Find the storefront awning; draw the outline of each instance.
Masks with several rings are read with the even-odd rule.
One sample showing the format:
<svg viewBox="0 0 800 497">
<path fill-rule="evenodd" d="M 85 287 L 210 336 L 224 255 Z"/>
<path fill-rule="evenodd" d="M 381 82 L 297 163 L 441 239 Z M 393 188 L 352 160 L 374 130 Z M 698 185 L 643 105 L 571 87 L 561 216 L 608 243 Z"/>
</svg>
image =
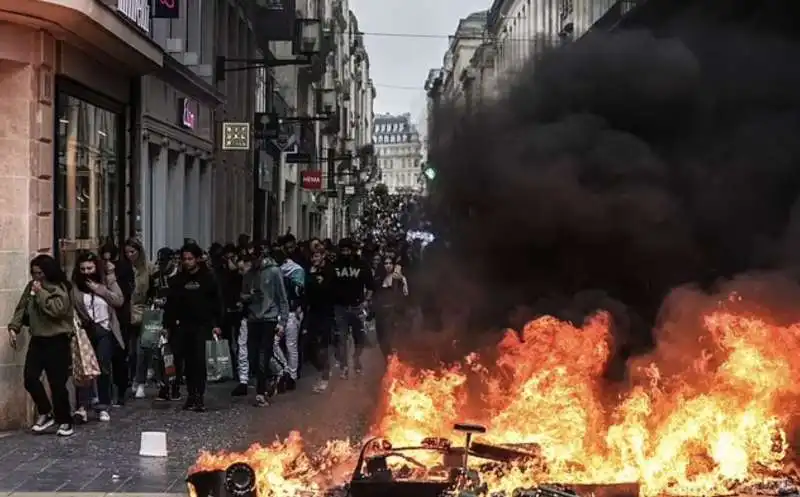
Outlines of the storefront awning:
<svg viewBox="0 0 800 497">
<path fill-rule="evenodd" d="M 68 42 L 90 53 L 100 53 L 139 73 L 148 73 L 163 65 L 163 52 L 157 44 L 124 20 L 99 0 L 0 0 L 0 20 L 39 28 L 47 31 L 57 38 Z"/>
</svg>

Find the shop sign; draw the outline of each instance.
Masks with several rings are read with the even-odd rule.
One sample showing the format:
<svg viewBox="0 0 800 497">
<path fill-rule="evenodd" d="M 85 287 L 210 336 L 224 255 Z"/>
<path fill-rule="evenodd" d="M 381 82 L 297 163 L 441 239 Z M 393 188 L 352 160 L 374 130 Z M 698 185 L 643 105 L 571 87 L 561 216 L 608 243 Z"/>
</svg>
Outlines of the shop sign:
<svg viewBox="0 0 800 497">
<path fill-rule="evenodd" d="M 125 17 L 131 21 L 148 34 L 150 33 L 150 0 L 118 0 L 117 5 L 117 10 Z"/>
<path fill-rule="evenodd" d="M 250 149 L 251 145 L 250 139 L 251 135 L 250 122 L 222 122 L 222 150 L 231 151 L 238 150 L 242 151 Z"/>
<path fill-rule="evenodd" d="M 179 98 L 179 114 L 180 124 L 185 128 L 195 130 L 197 122 L 197 103 L 191 99 L 187 98 Z"/>
<path fill-rule="evenodd" d="M 322 189 L 322 170 L 313 170 L 311 171 L 305 171 L 301 172 L 301 180 L 302 188 L 309 190 L 313 190 L 318 191 Z"/>
</svg>

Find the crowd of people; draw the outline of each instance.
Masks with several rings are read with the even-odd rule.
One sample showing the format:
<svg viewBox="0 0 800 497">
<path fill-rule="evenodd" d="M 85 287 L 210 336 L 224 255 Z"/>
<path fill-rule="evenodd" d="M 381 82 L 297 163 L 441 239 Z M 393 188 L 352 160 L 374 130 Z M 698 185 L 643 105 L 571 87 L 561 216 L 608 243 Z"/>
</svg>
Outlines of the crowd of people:
<svg viewBox="0 0 800 497">
<path fill-rule="evenodd" d="M 365 323 L 374 323 L 378 344 L 386 357 L 394 351 L 394 338 L 407 317 L 409 288 L 406 272 L 419 258 L 404 237 L 355 239 L 298 241 L 289 233 L 274 243 L 252 242 L 243 234 L 236 244 L 214 244 L 206 251 L 190 239 L 179 249 L 161 248 L 151 265 L 139 240 L 129 239 L 120 250 L 111 244 L 79 255 L 70 277 L 50 255 L 39 255 L 30 262 L 30 281 L 24 289 L 8 327 L 11 346 L 17 349 L 22 332 L 29 336 L 24 367 L 24 385 L 38 411 L 32 432 L 72 436 L 76 424 L 111 421 L 113 408 L 151 396 L 160 401 L 183 401 L 184 410 L 205 412 L 208 342 L 228 343 L 234 379 L 233 396 L 252 396 L 253 406 L 268 406 L 274 396 L 297 389 L 297 379 L 312 368 L 319 373 L 312 391 L 325 392 L 335 371 L 343 380 L 362 373 L 361 354 L 367 342 Z M 73 345 L 76 328 L 86 331 L 100 374 L 71 388 Z M 41 381 L 44 371 L 50 394 Z M 150 335 L 157 328 L 157 340 Z"/>
</svg>

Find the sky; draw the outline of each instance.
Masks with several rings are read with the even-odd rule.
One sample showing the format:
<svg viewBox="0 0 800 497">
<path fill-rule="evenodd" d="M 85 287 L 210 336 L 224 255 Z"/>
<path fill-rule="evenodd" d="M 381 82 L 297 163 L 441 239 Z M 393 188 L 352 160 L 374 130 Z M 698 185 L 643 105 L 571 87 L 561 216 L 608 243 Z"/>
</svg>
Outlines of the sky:
<svg viewBox="0 0 800 497">
<path fill-rule="evenodd" d="M 425 101 L 424 84 L 429 69 L 441 67 L 444 54 L 448 47 L 448 36 L 454 33 L 460 19 L 473 12 L 489 9 L 493 0 L 350 0 L 350 8 L 357 16 L 360 30 L 365 33 L 364 38 L 371 65 L 371 76 L 376 86 L 377 94 L 374 110 L 376 114 L 385 113 L 399 114 L 409 112 L 414 120 L 420 125 L 424 124 Z"/>
</svg>

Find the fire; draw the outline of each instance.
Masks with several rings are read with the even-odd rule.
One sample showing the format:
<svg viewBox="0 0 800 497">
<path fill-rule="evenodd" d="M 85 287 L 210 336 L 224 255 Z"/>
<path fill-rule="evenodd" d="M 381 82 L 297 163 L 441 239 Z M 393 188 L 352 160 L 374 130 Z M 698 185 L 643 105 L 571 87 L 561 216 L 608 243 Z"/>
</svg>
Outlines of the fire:
<svg viewBox="0 0 800 497">
<path fill-rule="evenodd" d="M 728 310 L 723 303 L 696 321 L 696 326 L 665 326 L 654 354 L 629 363 L 629 384 L 624 388 L 616 387 L 603 377 L 614 346 L 609 315 L 601 311 L 580 328 L 548 316 L 531 321 L 519 332 L 508 331 L 496 349 L 468 356 L 460 363 L 433 370 L 418 370 L 392 357 L 384 378 L 385 394 L 371 433 L 388 438 L 394 445 L 419 444 L 424 437 L 436 436 L 461 441 L 451 428 L 455 422 L 467 420 L 485 425 L 489 430 L 482 440 L 495 444 L 539 444 L 546 468 L 514 468 L 501 475 L 485 474 L 491 490 L 511 490 L 544 482 L 575 484 L 639 482 L 643 497 L 664 494 L 689 496 L 726 495 L 743 486 L 785 474 L 790 452 L 786 432 L 799 391 L 794 380 L 800 372 L 800 323 L 783 327 L 756 315 Z M 357 448 L 346 441 L 333 441 L 316 451 L 305 452 L 299 433 L 292 433 L 287 440 L 267 447 L 254 446 L 243 454 L 202 455 L 194 469 L 223 469 L 233 462 L 247 461 L 258 473 L 261 495 L 293 495 L 330 486 L 332 468 L 349 461 Z"/>
</svg>

